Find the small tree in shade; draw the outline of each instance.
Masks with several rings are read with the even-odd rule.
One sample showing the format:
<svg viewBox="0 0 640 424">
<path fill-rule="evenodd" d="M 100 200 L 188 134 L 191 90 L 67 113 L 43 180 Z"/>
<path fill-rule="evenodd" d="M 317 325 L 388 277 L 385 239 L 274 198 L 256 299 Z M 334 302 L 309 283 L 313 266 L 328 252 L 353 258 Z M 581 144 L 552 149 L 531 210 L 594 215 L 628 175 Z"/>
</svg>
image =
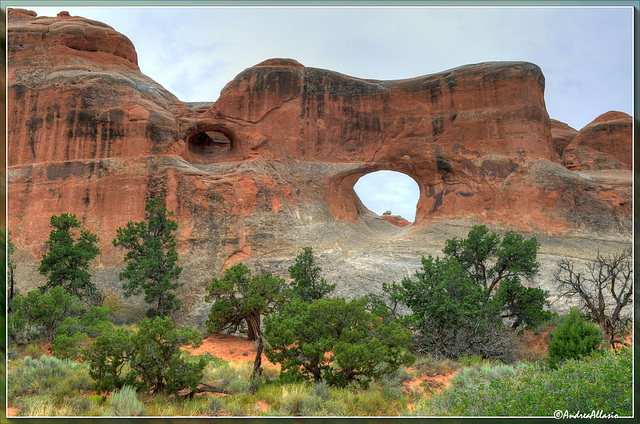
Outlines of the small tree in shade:
<svg viewBox="0 0 640 424">
<path fill-rule="evenodd" d="M 296 257 L 296 261 L 294 265 L 289 268 L 290 277 L 293 279 L 291 286 L 293 293 L 299 297 L 303 302 L 311 302 L 325 297 L 332 293 L 335 288 L 335 284 L 330 284 L 320 275 L 321 271 L 320 267 L 316 265 L 311 247 L 305 247 L 302 253 Z"/>
<path fill-rule="evenodd" d="M 99 294 L 95 284 L 91 282 L 91 276 L 89 272 L 89 262 L 99 254 L 100 250 L 97 245 L 98 237 L 88 231 L 81 231 L 76 239 L 72 230 L 80 228 L 81 223 L 74 214 L 63 213 L 59 216 L 53 215 L 50 219 L 51 230 L 49 238 L 46 242 L 49 247 L 48 251 L 43 257 L 38 269 L 41 274 L 47 276 L 47 282 L 39 288 L 43 293 L 48 289 L 57 286 L 61 286 L 72 296 L 88 299 L 90 303 L 100 303 Z"/>
<path fill-rule="evenodd" d="M 177 221 L 168 218 L 174 214 L 167 211 L 159 198 L 149 199 L 145 208 L 147 219 L 139 222 L 128 222 L 125 228 L 118 228 L 116 238 L 112 241 L 115 247 L 123 246 L 127 251 L 125 255 L 126 267 L 120 274 L 120 280 L 128 280 L 123 286 L 125 297 L 144 294 L 146 302 L 154 306 L 147 311 L 147 317 L 164 317 L 180 308 L 180 301 L 173 292 L 184 284 L 177 281 L 183 269 L 177 265 L 178 258 L 176 237 L 174 233 L 178 228 Z"/>
<path fill-rule="evenodd" d="M 222 279 L 214 278 L 212 282 L 207 288 L 208 294 L 205 299 L 208 302 L 213 302 L 206 325 L 210 332 L 219 332 L 225 330 L 237 331 L 242 325 L 246 324 L 248 331 L 249 340 L 255 341 L 257 347 L 253 373 L 254 376 L 258 376 L 262 373 L 261 362 L 261 357 L 263 349 L 263 333 L 261 323 L 261 318 L 270 314 L 284 305 L 288 295 L 287 286 L 283 279 L 270 273 L 251 275 L 251 271 L 243 264 L 239 263 L 225 270 Z"/>
<path fill-rule="evenodd" d="M 569 314 L 560 325 L 553 330 L 551 335 L 552 339 L 548 347 L 549 362 L 553 367 L 557 366 L 559 362 L 569 359 L 579 359 L 597 349 L 601 341 L 601 335 L 598 327 L 594 324 L 589 322 L 581 317 L 579 312 L 576 308 L 572 308 Z"/>
</svg>

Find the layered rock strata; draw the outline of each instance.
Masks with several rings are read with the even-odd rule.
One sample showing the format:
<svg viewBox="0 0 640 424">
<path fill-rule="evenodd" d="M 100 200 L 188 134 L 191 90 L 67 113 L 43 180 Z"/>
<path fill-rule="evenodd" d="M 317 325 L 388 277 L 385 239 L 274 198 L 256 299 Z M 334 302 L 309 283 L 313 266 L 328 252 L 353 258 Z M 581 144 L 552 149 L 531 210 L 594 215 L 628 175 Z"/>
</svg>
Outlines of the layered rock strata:
<svg viewBox="0 0 640 424">
<path fill-rule="evenodd" d="M 110 245 L 118 227 L 143 218 L 146 199 L 160 196 L 179 222 L 179 249 L 185 270 L 181 319 L 196 326 L 205 320 L 204 287 L 225 268 L 242 260 L 258 271 L 267 269 L 282 273 L 304 246 L 313 246 L 329 278 L 338 283 L 338 294 L 354 297 L 415 271 L 423 254 L 438 254 L 446 237 L 464 236 L 472 223 L 489 223 L 498 230 L 513 229 L 547 240 L 548 264 L 561 252 L 582 256 L 581 240 L 586 236 L 612 249 L 631 240 L 631 118 L 623 113 L 606 114 L 577 134 L 559 151 L 568 135 L 557 136 L 544 104 L 544 77 L 539 67 L 528 62 L 495 62 L 470 65 L 407 80 L 383 81 L 355 78 L 327 70 L 306 67 L 292 59 L 270 59 L 242 72 L 222 90 L 220 97 L 214 104 L 185 104 L 139 70 L 135 48 L 126 37 L 105 24 L 64 14 L 54 17 L 38 17 L 31 11 L 8 9 L 8 225 L 23 263 L 17 273 L 25 289 L 41 283 L 36 264 L 45 250 L 51 214 L 76 213 L 86 228 L 99 235 L 102 252 L 95 275 L 101 286 L 118 290 L 122 254 Z M 361 176 L 381 169 L 406 173 L 418 183 L 420 194 L 414 225 L 397 228 L 366 209 L 352 188 Z M 588 147 L 614 159 L 593 165 L 576 152 Z"/>
</svg>

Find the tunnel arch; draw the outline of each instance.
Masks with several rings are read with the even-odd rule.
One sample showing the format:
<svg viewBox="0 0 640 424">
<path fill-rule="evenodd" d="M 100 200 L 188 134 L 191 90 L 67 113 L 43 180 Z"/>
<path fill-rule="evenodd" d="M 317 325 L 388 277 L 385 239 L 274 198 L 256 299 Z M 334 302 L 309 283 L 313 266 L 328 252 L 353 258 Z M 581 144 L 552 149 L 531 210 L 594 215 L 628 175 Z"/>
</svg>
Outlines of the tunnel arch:
<svg viewBox="0 0 640 424">
<path fill-rule="evenodd" d="M 331 178 L 327 185 L 327 191 L 326 195 L 332 215 L 339 220 L 357 221 L 359 217 L 368 213 L 373 213 L 365 205 L 356 193 L 354 187 L 360 178 L 368 174 L 380 171 L 391 171 L 404 174 L 411 178 L 417 185 L 419 190 L 419 194 L 416 206 L 415 220 L 413 221 L 413 225 L 419 224 L 425 219 L 426 213 L 426 196 L 427 188 L 425 185 L 425 179 L 420 175 L 409 168 L 405 170 L 403 167 L 379 165 L 367 165 L 348 171 L 343 172 Z"/>
<path fill-rule="evenodd" d="M 206 125 L 192 130 L 186 135 L 185 140 L 186 144 L 183 157 L 188 161 L 192 163 L 213 163 L 233 159 L 240 151 L 236 137 L 232 131 L 224 127 L 217 125 Z"/>
<path fill-rule="evenodd" d="M 405 173 L 391 170 L 379 170 L 365 174 L 358 179 L 354 185 L 354 191 L 365 207 L 394 225 L 402 227 L 412 224 L 415 220 L 418 202 L 420 195 L 420 189 L 417 181 Z"/>
</svg>

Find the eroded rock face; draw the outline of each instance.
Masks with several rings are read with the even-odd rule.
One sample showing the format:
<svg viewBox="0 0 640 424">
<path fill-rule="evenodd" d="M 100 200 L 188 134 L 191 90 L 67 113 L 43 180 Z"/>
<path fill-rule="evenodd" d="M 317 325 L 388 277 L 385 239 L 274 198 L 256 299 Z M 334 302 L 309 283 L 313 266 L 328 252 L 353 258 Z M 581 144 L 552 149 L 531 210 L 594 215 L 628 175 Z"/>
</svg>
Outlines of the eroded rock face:
<svg viewBox="0 0 640 424">
<path fill-rule="evenodd" d="M 564 150 L 573 140 L 578 133 L 578 131 L 566 124 L 560 121 L 551 118 L 550 122 L 551 126 L 552 142 L 553 149 L 556 154 L 556 160 L 559 161 L 561 160 Z"/>
<path fill-rule="evenodd" d="M 569 171 L 557 160 L 558 142 L 544 104 L 544 75 L 536 65 L 524 62 L 483 63 L 407 80 L 389 81 L 364 80 L 321 69 L 308 68 L 291 59 L 271 59 L 244 71 L 228 84 L 215 104 L 185 104 L 138 70 L 136 51 L 128 39 L 104 24 L 72 16 L 38 17 L 28 11 L 8 10 L 8 224 L 23 264 L 18 271 L 20 284 L 29 289 L 43 282 L 36 270 L 49 232 L 49 216 L 66 212 L 77 214 L 86 228 L 99 235 L 102 252 L 95 274 L 99 287 L 118 289 L 122 254 L 110 245 L 118 227 L 143 218 L 146 199 L 159 196 L 175 214 L 185 284 L 180 294 L 183 304 L 180 320 L 198 327 L 206 320 L 205 286 L 225 268 L 242 260 L 257 271 L 268 269 L 286 276 L 286 270 L 303 246 L 312 246 L 329 279 L 338 283 L 338 294 L 353 298 L 378 289 L 383 281 L 398 280 L 419 267 L 421 255 L 438 254 L 446 237 L 464 236 L 472 223 L 495 223 L 495 229 L 515 229 L 542 237 L 590 235 L 628 242 L 631 232 L 631 172 L 619 168 L 616 175 L 588 175 Z M 366 209 L 352 188 L 360 176 L 379 170 L 394 170 L 414 177 L 421 191 L 414 225 L 398 228 Z M 581 145 L 604 149 L 583 132 Z"/>
<path fill-rule="evenodd" d="M 623 112 L 611 111 L 601 115 L 581 130 L 565 148 L 562 157 L 562 162 L 568 169 L 575 170 L 632 169 L 632 147 L 631 141 L 633 130 L 633 121 L 631 116 Z"/>
<path fill-rule="evenodd" d="M 402 217 L 403 216 L 398 215 L 394 215 L 389 211 L 387 211 L 381 216 L 384 220 L 395 226 L 400 227 L 405 227 L 411 225 L 412 223 Z"/>
</svg>

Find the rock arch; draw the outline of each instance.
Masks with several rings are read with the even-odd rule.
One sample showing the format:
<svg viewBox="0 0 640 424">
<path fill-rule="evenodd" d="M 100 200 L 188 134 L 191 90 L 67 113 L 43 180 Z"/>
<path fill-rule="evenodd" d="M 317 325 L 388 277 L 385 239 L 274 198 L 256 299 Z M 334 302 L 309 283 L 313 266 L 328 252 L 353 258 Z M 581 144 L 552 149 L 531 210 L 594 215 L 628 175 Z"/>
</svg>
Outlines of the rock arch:
<svg viewBox="0 0 640 424">
<path fill-rule="evenodd" d="M 414 179 L 404 173 L 388 170 L 382 170 L 366 174 L 359 178 L 354 187 L 355 192 L 367 208 L 393 225 L 404 227 L 412 225 L 415 220 L 415 213 L 420 192 L 419 187 Z"/>
<path fill-rule="evenodd" d="M 416 216 L 413 224 L 419 224 L 426 218 L 427 200 L 425 194 L 428 190 L 427 181 L 422 177 L 422 173 L 413 171 L 401 166 L 394 166 L 386 164 L 381 164 L 377 165 L 370 165 L 337 174 L 328 181 L 326 195 L 332 215 L 338 220 L 357 221 L 359 216 L 369 212 L 353 188 L 360 178 L 371 173 L 379 171 L 392 171 L 402 173 L 410 177 L 415 181 L 419 188 L 420 193 L 416 207 Z"/>
</svg>

